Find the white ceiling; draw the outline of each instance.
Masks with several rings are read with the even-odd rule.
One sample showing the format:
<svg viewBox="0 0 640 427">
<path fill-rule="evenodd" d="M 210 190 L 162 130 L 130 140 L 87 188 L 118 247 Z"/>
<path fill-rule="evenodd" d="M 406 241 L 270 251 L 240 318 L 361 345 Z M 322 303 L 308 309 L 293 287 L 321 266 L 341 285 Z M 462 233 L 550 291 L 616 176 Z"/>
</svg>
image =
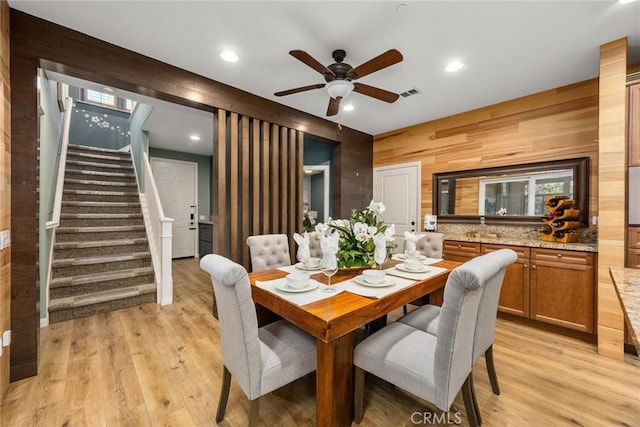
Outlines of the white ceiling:
<svg viewBox="0 0 640 427">
<path fill-rule="evenodd" d="M 353 112 L 341 112 L 330 120 L 373 135 L 592 78 L 599 74 L 599 45 L 625 36 L 629 38 L 631 63 L 640 63 L 640 0 L 623 6 L 615 1 L 351 1 L 280 1 L 26 1 L 8 0 L 11 7 L 218 81 L 324 118 L 329 97 L 323 89 L 277 98 L 272 93 L 291 88 L 324 82 L 321 75 L 288 54 L 291 49 L 302 49 L 325 65 L 332 63 L 331 52 L 340 47 L 348 52 L 345 61 L 354 67 L 391 48 L 397 48 L 404 56 L 403 62 L 364 77 L 359 82 L 400 93 L 416 87 L 421 93 L 389 104 L 355 93 L 342 102 L 356 107 Z M 237 63 L 224 63 L 217 54 L 227 48 L 235 49 L 241 58 Z M 466 66 L 458 73 L 446 73 L 442 68 L 451 59 L 461 59 Z M 171 117 L 162 117 L 157 122 L 171 128 Z M 396 7 L 402 2 L 408 6 L 398 13 Z"/>
</svg>

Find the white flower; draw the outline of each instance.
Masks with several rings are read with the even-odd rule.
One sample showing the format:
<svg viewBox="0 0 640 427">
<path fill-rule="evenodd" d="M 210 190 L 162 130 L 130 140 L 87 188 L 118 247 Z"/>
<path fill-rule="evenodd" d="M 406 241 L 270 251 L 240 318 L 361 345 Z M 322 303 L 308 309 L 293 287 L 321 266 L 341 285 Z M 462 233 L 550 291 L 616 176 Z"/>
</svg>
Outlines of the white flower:
<svg viewBox="0 0 640 427">
<path fill-rule="evenodd" d="M 359 222 L 356 222 L 353 226 L 353 232 L 356 239 L 357 240 L 361 242 L 365 241 L 370 237 L 368 234 L 368 228 L 367 224 Z"/>
<path fill-rule="evenodd" d="M 381 202 L 375 202 L 372 200 L 367 208 L 372 211 L 378 215 L 382 215 L 385 211 L 386 209 L 383 203 Z"/>
<path fill-rule="evenodd" d="M 395 228 L 395 224 L 391 224 L 391 225 L 387 227 L 384 233 L 384 235 L 387 241 L 389 242 L 393 242 L 395 239 L 394 240 Z"/>
<path fill-rule="evenodd" d="M 378 228 L 375 226 L 368 226 L 367 231 L 368 235 L 373 237 L 374 235 L 375 237 L 378 232 Z"/>
</svg>

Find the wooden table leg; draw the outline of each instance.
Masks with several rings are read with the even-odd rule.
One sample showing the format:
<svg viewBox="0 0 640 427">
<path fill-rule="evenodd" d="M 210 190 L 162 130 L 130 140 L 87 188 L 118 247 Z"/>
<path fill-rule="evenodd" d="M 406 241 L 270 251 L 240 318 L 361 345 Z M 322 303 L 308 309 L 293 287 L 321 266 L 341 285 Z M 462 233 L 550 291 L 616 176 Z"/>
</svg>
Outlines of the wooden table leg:
<svg viewBox="0 0 640 427">
<path fill-rule="evenodd" d="M 355 333 L 351 333 L 334 341 L 327 343 L 317 340 L 317 348 L 316 423 L 316 427 L 330 427 L 351 426 L 353 419 L 353 353 Z"/>
</svg>

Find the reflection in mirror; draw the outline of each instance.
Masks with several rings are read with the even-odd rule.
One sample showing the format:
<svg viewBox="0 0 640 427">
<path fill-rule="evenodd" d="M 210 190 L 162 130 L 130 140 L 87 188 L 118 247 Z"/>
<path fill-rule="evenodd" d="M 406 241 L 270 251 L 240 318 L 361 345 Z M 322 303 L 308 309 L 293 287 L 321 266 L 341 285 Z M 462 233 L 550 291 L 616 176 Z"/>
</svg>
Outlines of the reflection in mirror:
<svg viewBox="0 0 640 427">
<path fill-rule="evenodd" d="M 493 222 L 524 222 L 539 223 L 539 219 L 546 211 L 544 204 L 546 197 L 554 195 L 565 195 L 575 200 L 582 213 L 583 223 L 587 217 L 587 204 L 588 158 L 576 159 L 456 172 L 438 174 L 434 174 L 434 210 L 443 222 L 461 222 L 482 216 L 491 218 Z"/>
</svg>

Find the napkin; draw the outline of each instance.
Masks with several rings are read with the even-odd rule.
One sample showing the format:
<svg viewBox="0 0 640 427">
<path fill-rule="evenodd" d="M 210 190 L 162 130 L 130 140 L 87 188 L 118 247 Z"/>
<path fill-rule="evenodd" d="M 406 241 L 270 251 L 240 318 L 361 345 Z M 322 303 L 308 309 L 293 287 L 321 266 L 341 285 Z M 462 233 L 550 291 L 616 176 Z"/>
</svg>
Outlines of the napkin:
<svg viewBox="0 0 640 427">
<path fill-rule="evenodd" d="M 416 242 L 425 235 L 423 234 L 416 235 L 415 232 L 413 232 L 405 231 L 404 233 L 405 243 L 405 252 L 409 255 L 414 254 L 416 251 Z"/>
<path fill-rule="evenodd" d="M 297 259 L 302 262 L 310 258 L 310 242 L 308 233 L 305 231 L 303 235 L 296 233 L 293 234 L 294 239 L 298 245 L 297 255 Z"/>
</svg>

